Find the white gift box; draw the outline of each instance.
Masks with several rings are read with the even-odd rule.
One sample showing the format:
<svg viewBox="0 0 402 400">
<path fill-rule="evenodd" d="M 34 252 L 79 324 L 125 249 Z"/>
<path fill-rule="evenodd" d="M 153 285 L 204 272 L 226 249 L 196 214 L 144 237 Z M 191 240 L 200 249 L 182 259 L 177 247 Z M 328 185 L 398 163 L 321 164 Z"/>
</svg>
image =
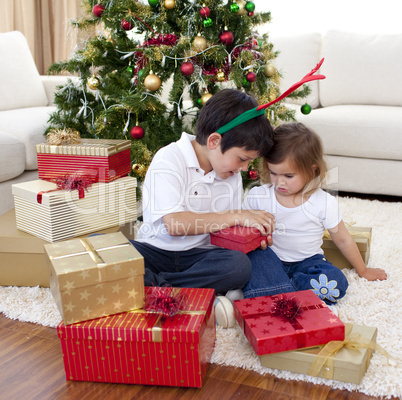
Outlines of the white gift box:
<svg viewBox="0 0 402 400">
<path fill-rule="evenodd" d="M 95 183 L 84 192 L 84 197 L 80 198 L 78 190 L 58 190 L 55 183 L 43 180 L 36 180 L 12 185 L 12 192 L 14 196 L 17 229 L 51 242 L 66 239 L 87 234 L 118 225 L 123 225 L 137 218 L 136 191 L 137 182 L 135 178 L 129 177 L 123 177 L 108 183 L 102 182 Z"/>
</svg>

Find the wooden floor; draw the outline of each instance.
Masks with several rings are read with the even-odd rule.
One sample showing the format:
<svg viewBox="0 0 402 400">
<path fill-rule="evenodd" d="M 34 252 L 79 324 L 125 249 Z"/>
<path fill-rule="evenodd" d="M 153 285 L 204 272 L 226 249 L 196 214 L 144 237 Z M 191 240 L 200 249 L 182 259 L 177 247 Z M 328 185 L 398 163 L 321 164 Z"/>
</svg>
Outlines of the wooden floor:
<svg viewBox="0 0 402 400">
<path fill-rule="evenodd" d="M 286 381 L 270 376 L 262 376 L 256 373 L 235 368 L 210 365 L 204 385 L 201 389 L 147 386 L 66 381 L 60 344 L 55 328 L 44 327 L 39 325 L 11 320 L 0 313 L 0 400 L 40 400 L 55 399 L 84 400 L 97 399 L 115 400 L 136 399 L 167 400 L 190 399 L 225 400 L 233 399 L 255 400 L 260 399 L 293 400 L 311 399 L 318 400 L 377 400 L 377 398 L 354 392 L 335 390 L 327 386 L 295 381 Z"/>
</svg>

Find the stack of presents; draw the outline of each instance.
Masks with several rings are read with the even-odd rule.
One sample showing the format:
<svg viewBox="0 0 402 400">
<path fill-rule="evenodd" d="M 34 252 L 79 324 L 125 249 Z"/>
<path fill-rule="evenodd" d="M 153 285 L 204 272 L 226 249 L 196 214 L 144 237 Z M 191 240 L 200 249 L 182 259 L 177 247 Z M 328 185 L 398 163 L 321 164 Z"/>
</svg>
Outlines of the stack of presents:
<svg viewBox="0 0 402 400">
<path fill-rule="evenodd" d="M 144 260 L 122 232 L 122 227 L 136 220 L 136 180 L 128 175 L 131 169 L 129 141 L 82 139 L 79 143 L 64 145 L 42 144 L 37 146 L 39 180 L 13 185 L 15 209 L 0 217 L 0 285 L 35 286 L 49 286 L 63 320 L 57 328 L 61 344 L 67 380 L 190 387 L 202 387 L 214 347 L 216 335 L 214 306 L 215 294 L 214 289 L 144 287 Z M 375 345 L 376 328 L 344 324 L 311 290 L 287 294 L 234 301 L 235 317 L 263 366 L 349 382 L 359 383 L 365 373 Z M 258 242 L 253 231 L 243 232 L 236 228 L 228 235 L 220 234 L 211 241 L 228 248 L 227 239 L 236 248 L 248 252 Z M 368 259 L 370 239 L 366 229 L 355 237 L 364 258 Z M 340 257 L 327 238 L 325 247 L 332 251 L 331 257 Z"/>
</svg>

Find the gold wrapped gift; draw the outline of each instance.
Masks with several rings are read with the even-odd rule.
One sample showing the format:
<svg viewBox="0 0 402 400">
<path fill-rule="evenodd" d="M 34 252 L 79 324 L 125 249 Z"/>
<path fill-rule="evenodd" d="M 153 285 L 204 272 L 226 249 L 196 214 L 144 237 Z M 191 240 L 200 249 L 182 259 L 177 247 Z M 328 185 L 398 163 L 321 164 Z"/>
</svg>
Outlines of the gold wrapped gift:
<svg viewBox="0 0 402 400">
<path fill-rule="evenodd" d="M 365 264 L 367 264 L 369 260 L 372 229 L 371 227 L 358 227 L 350 225 L 345 224 L 349 232 L 353 238 L 356 243 Z M 346 268 L 352 268 L 352 266 L 349 262 L 344 256 L 332 240 L 330 236 L 328 230 L 324 232 L 322 248 L 324 252 L 324 256 L 328 259 L 327 260 L 337 267 L 341 269 Z"/>
<path fill-rule="evenodd" d="M 16 223 L 15 210 L 13 208 L 0 216 L 0 285 L 5 286 L 25 286 L 32 287 L 36 286 L 49 287 L 49 277 L 47 265 L 45 260 L 44 245 L 48 242 L 35 236 L 17 229 Z M 118 225 L 93 232 L 105 234 L 121 231 L 129 238 L 133 238 L 134 229 L 128 229 L 133 225 L 129 223 L 123 226 Z"/>
<path fill-rule="evenodd" d="M 143 258 L 122 233 L 118 232 L 104 235 L 93 236 L 45 245 L 45 252 L 49 267 L 50 287 L 63 320 L 66 325 L 143 307 L 144 301 L 144 265 Z"/>
<path fill-rule="evenodd" d="M 381 347 L 376 344 L 377 328 L 349 324 L 345 324 L 345 341 L 341 342 L 330 342 L 326 345 L 273 354 L 260 356 L 261 365 L 272 368 L 319 377 L 358 384 L 360 383 L 368 367 L 373 351 L 377 351 L 386 356 L 388 355 Z"/>
</svg>

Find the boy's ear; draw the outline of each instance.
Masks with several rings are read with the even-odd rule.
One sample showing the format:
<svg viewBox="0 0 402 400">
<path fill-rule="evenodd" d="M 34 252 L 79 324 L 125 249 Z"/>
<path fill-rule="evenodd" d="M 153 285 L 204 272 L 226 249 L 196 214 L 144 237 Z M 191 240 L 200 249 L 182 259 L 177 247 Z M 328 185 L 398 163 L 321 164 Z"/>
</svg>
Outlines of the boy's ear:
<svg viewBox="0 0 402 400">
<path fill-rule="evenodd" d="M 216 149 L 218 146 L 219 148 L 222 138 L 220 134 L 216 132 L 215 132 L 211 134 L 210 134 L 207 140 L 207 145 L 210 150 Z"/>
</svg>

